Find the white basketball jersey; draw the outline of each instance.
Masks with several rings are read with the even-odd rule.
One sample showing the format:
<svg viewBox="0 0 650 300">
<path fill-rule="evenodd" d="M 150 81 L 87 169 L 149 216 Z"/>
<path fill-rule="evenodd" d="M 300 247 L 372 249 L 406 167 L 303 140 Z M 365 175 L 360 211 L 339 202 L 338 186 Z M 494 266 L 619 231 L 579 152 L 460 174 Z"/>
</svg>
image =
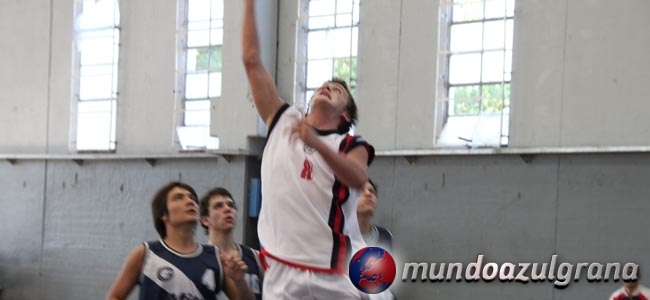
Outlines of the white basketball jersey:
<svg viewBox="0 0 650 300">
<path fill-rule="evenodd" d="M 322 272 L 341 273 L 346 272 L 351 254 L 365 246 L 357 221 L 356 212 L 359 190 L 351 189 L 335 178 L 333 171 L 317 151 L 306 146 L 296 134 L 292 136 L 291 129 L 304 117 L 296 108 L 285 105 L 277 112 L 269 129 L 268 138 L 263 154 L 261 171 L 262 193 L 262 202 L 258 226 L 258 232 L 261 245 L 271 257 L 298 267 Z M 366 147 L 370 163 L 374 155 L 374 149 L 359 137 L 339 134 L 335 131 L 326 132 L 318 131 L 320 139 L 333 150 L 346 153 L 358 146 Z"/>
</svg>

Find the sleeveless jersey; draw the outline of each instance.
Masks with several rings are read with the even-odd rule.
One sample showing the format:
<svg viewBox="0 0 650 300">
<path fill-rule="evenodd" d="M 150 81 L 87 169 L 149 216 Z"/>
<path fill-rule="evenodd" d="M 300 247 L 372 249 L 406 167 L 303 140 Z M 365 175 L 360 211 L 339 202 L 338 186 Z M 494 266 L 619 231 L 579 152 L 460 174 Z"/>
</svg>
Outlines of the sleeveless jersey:
<svg viewBox="0 0 650 300">
<path fill-rule="evenodd" d="M 145 242 L 145 257 L 140 277 L 140 300 L 172 299 L 203 300 L 214 299 L 223 286 L 223 271 L 216 249 L 212 246 L 205 246 L 199 245 L 194 253 L 188 254 L 181 254 L 171 249 L 161 241 Z"/>
<path fill-rule="evenodd" d="M 251 248 L 241 244 L 237 244 L 239 252 L 241 253 L 242 257 L 241 257 L 248 267 L 244 279 L 251 291 L 254 295 L 256 300 L 262 300 L 262 288 L 263 276 L 264 272 L 261 266 L 259 258 L 255 251 Z M 217 300 L 225 300 L 229 299 L 222 291 L 218 296 Z"/>
<path fill-rule="evenodd" d="M 639 284 L 636 289 L 631 296 L 626 294 L 624 286 L 616 291 L 610 296 L 610 300 L 649 300 L 650 298 L 650 289 L 649 289 L 644 286 L 640 284 Z"/>
<path fill-rule="evenodd" d="M 393 236 L 391 232 L 387 229 L 383 227 L 376 225 L 372 225 L 372 233 L 368 236 L 364 236 L 364 239 L 368 247 L 377 246 L 375 247 L 380 247 L 388 251 L 389 253 L 394 254 L 393 241 Z"/>
<path fill-rule="evenodd" d="M 365 246 L 357 221 L 356 212 L 359 190 L 351 189 L 336 178 L 333 171 L 317 151 L 305 145 L 300 138 L 292 134 L 291 129 L 304 117 L 298 110 L 285 104 L 276 114 L 270 126 L 266 145 L 263 151 L 261 172 L 262 192 L 262 202 L 258 226 L 259 239 L 265 254 L 279 261 L 299 268 L 331 273 L 345 273 L 351 255 Z M 358 136 L 342 135 L 334 131 L 317 131 L 322 142 L 335 151 L 346 153 L 359 146 L 365 147 L 368 152 L 368 165 L 374 157 L 374 148 Z"/>
</svg>

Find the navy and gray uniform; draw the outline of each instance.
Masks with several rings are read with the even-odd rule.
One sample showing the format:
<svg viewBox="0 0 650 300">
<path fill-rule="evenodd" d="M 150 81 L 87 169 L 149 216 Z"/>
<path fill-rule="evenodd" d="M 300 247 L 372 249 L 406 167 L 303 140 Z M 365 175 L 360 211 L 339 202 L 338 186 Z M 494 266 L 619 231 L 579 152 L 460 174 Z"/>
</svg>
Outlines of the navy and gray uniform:
<svg viewBox="0 0 650 300">
<path fill-rule="evenodd" d="M 376 225 L 372 225 L 371 231 L 368 235 L 363 235 L 364 240 L 368 247 L 379 247 L 387 251 L 392 254 L 395 254 L 394 249 L 394 241 L 393 234 L 387 229 L 383 227 Z M 397 299 L 391 290 L 387 290 L 382 293 L 371 296 L 371 300 L 379 300 L 388 299 L 397 300 Z"/>
<path fill-rule="evenodd" d="M 242 259 L 248 267 L 245 276 L 245 280 L 256 298 L 256 300 L 262 300 L 262 284 L 264 271 L 259 260 L 258 254 L 255 251 L 255 250 L 247 246 L 239 244 L 241 254 L 242 252 Z"/>
<path fill-rule="evenodd" d="M 264 271 L 261 265 L 258 254 L 255 251 L 255 250 L 247 246 L 241 244 L 237 244 L 238 248 L 238 252 L 241 254 L 241 258 L 246 264 L 248 268 L 245 275 L 244 274 L 244 279 L 251 291 L 254 295 L 256 300 L 262 300 L 262 286 Z M 217 299 L 220 300 L 225 300 L 229 298 L 223 293 L 220 293 Z"/>
<path fill-rule="evenodd" d="M 216 247 L 199 245 L 194 253 L 186 254 L 178 253 L 169 247 L 162 241 L 150 241 L 144 243 L 146 249 L 145 256 L 139 282 L 140 286 L 140 300 L 175 299 L 201 300 L 214 299 L 223 287 L 224 274 Z"/>
<path fill-rule="evenodd" d="M 363 235 L 364 240 L 368 247 L 378 247 L 382 248 L 386 250 L 393 255 L 394 248 L 393 241 L 393 236 L 391 232 L 387 229 L 383 227 L 376 225 L 372 225 L 371 230 L 369 234 Z"/>
</svg>

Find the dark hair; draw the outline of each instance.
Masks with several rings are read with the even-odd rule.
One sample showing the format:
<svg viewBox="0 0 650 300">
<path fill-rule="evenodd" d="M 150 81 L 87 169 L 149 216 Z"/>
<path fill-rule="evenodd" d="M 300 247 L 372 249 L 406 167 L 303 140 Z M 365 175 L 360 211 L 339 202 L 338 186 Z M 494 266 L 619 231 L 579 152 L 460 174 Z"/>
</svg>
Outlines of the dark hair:
<svg viewBox="0 0 650 300">
<path fill-rule="evenodd" d="M 189 185 L 181 182 L 170 182 L 157 191 L 151 203 L 152 213 L 154 224 L 156 230 L 159 234 L 161 238 L 166 238 L 166 229 L 165 224 L 162 219 L 163 216 L 168 213 L 167 200 L 169 192 L 173 189 L 177 187 L 184 189 L 190 192 L 194 197 L 194 199 L 198 199 L 197 194 L 193 188 Z"/>
<path fill-rule="evenodd" d="M 346 121 L 342 120 L 342 123 L 338 125 L 337 132 L 340 134 L 344 134 L 348 133 L 353 125 L 355 125 L 358 120 L 358 110 L 355 101 L 349 88 L 348 87 L 347 82 L 342 79 L 338 78 L 332 78 L 329 82 L 337 83 L 343 86 L 348 95 L 348 103 L 346 107 L 346 111 L 349 115 L 351 119 L 350 121 Z"/>
<path fill-rule="evenodd" d="M 233 199 L 232 195 L 227 189 L 220 187 L 216 187 L 208 192 L 200 198 L 199 204 L 200 210 L 200 217 L 209 216 L 209 211 L 210 199 L 215 196 L 221 196 Z M 203 224 L 203 222 L 200 222 L 202 227 L 204 228 L 206 234 L 209 234 L 208 227 Z M 235 207 L 236 209 L 236 202 Z"/>
<path fill-rule="evenodd" d="M 375 196 L 378 195 L 378 191 L 376 183 L 374 182 L 370 179 L 368 179 L 368 184 L 369 182 L 375 191 Z"/>
<path fill-rule="evenodd" d="M 639 282 L 641 277 L 641 269 L 639 265 L 633 262 L 628 262 L 624 264 L 621 264 L 621 279 L 623 275 L 626 275 L 628 269 L 624 267 L 629 264 L 636 264 L 637 266 L 637 273 L 636 271 L 637 278 L 634 280 L 626 280 L 628 281 L 623 280 L 626 282 Z"/>
</svg>

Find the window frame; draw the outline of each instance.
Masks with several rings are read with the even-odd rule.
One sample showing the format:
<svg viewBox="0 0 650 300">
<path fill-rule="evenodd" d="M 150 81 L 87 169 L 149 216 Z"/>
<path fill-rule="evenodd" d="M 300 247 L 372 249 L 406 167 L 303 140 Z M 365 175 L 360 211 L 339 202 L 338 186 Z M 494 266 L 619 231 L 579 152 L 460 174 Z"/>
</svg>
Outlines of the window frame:
<svg viewBox="0 0 650 300">
<path fill-rule="evenodd" d="M 220 101 L 221 99 L 223 76 L 223 65 L 219 68 L 218 72 L 221 76 L 219 85 L 221 90 L 218 96 L 210 97 L 210 74 L 213 73 L 210 67 L 210 60 L 208 60 L 208 67 L 205 71 L 208 77 L 207 98 L 186 98 L 187 78 L 188 74 L 198 74 L 203 72 L 194 72 L 188 71 L 187 64 L 190 49 L 208 49 L 208 51 L 218 47 L 223 60 L 223 36 L 222 37 L 221 44 L 202 46 L 189 46 L 188 44 L 190 29 L 189 10 L 190 0 L 177 0 L 177 6 L 176 63 L 174 114 L 174 143 L 179 147 L 181 152 L 193 152 L 197 151 L 202 152 L 218 149 L 218 138 L 210 136 L 210 126 L 212 114 L 213 101 Z M 204 124 L 197 123 L 193 124 L 187 121 L 188 103 L 196 103 L 206 101 L 210 103 L 207 110 L 198 109 L 193 111 L 197 111 L 203 113 L 207 112 L 208 116 L 208 123 Z M 206 131 L 205 142 L 202 146 L 190 146 L 186 149 L 181 142 L 181 134 L 186 135 L 188 130 L 197 132 Z M 211 18 L 205 21 L 210 23 L 207 31 L 210 36 L 212 29 L 221 29 L 223 35 L 224 21 L 224 17 L 222 14 L 221 18 Z M 221 27 L 213 27 L 212 24 L 216 20 L 221 22 Z M 211 4 L 214 4 L 215 0 L 209 0 Z M 225 6 L 224 0 L 221 0 L 221 4 Z M 198 133 L 193 133 L 189 135 L 195 135 Z M 211 139 L 214 139 L 211 144 Z"/>
<path fill-rule="evenodd" d="M 335 65 L 337 60 L 343 59 L 347 59 L 350 65 L 355 65 L 355 70 L 350 72 L 350 78 L 340 78 L 346 81 L 351 92 L 354 96 L 357 86 L 357 78 L 351 78 L 352 74 L 356 74 L 358 66 L 358 37 L 360 22 L 360 12 L 361 0 L 349 0 L 352 4 L 352 8 L 349 13 L 351 18 L 350 25 L 337 26 L 338 17 L 338 0 L 334 0 L 334 14 L 317 15 L 316 17 L 321 17 L 330 16 L 334 18 L 334 26 L 311 29 L 309 27 L 310 18 L 314 17 L 309 14 L 309 6 L 312 0 L 300 0 L 299 7 L 297 33 L 294 94 L 294 104 L 301 112 L 307 112 L 310 100 L 307 96 L 315 91 L 318 87 L 308 87 L 308 65 L 310 61 L 331 59 L 332 63 L 332 77 L 335 77 L 336 73 Z M 348 56 L 340 57 L 332 56 L 327 58 L 315 59 L 310 60 L 308 51 L 309 45 L 308 37 L 310 33 L 323 31 L 328 32 L 346 28 L 350 28 L 350 51 Z M 352 47 L 355 43 L 357 47 L 357 56 L 351 56 L 354 52 Z M 354 33 L 355 29 L 357 33 L 357 41 L 353 41 Z M 358 16 L 358 20 L 355 23 L 355 12 Z"/>
<path fill-rule="evenodd" d="M 513 47 L 508 48 L 507 40 L 508 21 L 512 23 L 511 31 L 514 30 L 516 0 L 512 0 L 513 7 L 512 16 L 508 11 L 508 0 L 503 0 L 505 9 L 503 16 L 486 18 L 486 3 L 495 0 L 475 0 L 476 3 L 482 3 L 482 17 L 474 20 L 454 21 L 454 8 L 457 4 L 455 0 L 446 0 L 440 2 L 439 12 L 438 45 L 437 90 L 435 110 L 435 139 L 434 146 L 439 147 L 455 147 L 439 143 L 442 132 L 450 118 L 457 117 L 476 117 L 478 123 L 478 119 L 484 112 L 483 107 L 484 103 L 483 92 L 484 87 L 495 86 L 501 86 L 501 105 L 502 109 L 498 112 L 492 112 L 501 114 L 500 119 L 500 130 L 499 145 L 491 147 L 500 148 L 508 146 L 509 132 L 508 128 L 504 128 L 504 118 L 509 118 L 509 109 L 511 101 L 510 95 L 506 96 L 506 85 L 511 91 L 512 75 L 512 70 L 510 70 L 510 79 L 506 81 L 506 55 L 510 53 L 510 65 L 512 69 L 512 59 Z M 479 80 L 466 83 L 450 83 L 450 72 L 451 60 L 454 55 L 479 54 L 480 58 Z M 452 31 L 452 26 L 465 24 L 482 24 L 481 35 L 481 45 L 478 50 L 456 51 L 451 51 Z M 477 99 L 467 98 L 471 101 L 478 101 L 478 113 L 453 113 L 452 102 L 450 91 L 454 88 L 476 86 L 479 94 Z M 501 81 L 484 81 L 483 67 L 485 54 L 491 52 L 504 52 L 503 63 L 503 73 Z M 494 21 L 504 21 L 504 42 L 503 47 L 495 48 L 485 48 L 485 24 Z M 458 138 L 471 143 L 471 139 L 464 139 Z"/>
<path fill-rule="evenodd" d="M 72 151 L 79 153 L 115 153 L 117 146 L 116 132 L 117 130 L 117 107 L 119 103 L 119 66 L 121 42 L 121 16 L 119 0 L 114 0 L 113 19 L 113 24 L 94 28 L 90 28 L 80 29 L 79 23 L 84 11 L 84 0 L 75 0 L 74 7 L 72 61 L 72 78 L 71 82 L 72 102 L 69 147 Z M 80 147 L 80 122 L 82 111 L 81 105 L 105 102 L 110 107 L 109 111 L 103 111 L 103 113 L 109 113 L 109 126 L 108 140 L 105 148 L 94 145 L 90 147 Z M 82 99 L 82 83 L 84 76 L 82 76 L 82 66 L 91 67 L 110 67 L 111 84 L 110 97 L 106 98 L 92 98 Z M 93 33 L 100 33 L 103 31 L 111 31 L 112 41 L 112 57 L 110 63 L 86 64 L 82 64 L 82 42 L 99 38 L 101 37 L 87 37 Z M 99 76 L 98 75 L 86 75 L 85 77 Z M 106 76 L 110 74 L 100 74 Z M 93 112 L 87 112 L 89 115 Z"/>
</svg>

